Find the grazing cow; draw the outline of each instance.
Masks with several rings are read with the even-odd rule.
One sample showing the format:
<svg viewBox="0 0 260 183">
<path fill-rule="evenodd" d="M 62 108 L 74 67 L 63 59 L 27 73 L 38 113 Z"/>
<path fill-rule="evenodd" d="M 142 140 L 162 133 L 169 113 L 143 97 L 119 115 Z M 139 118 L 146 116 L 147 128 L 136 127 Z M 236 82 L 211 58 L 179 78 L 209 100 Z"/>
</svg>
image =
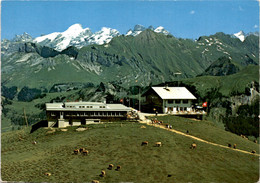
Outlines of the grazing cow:
<svg viewBox="0 0 260 183">
<path fill-rule="evenodd" d="M 229 143 L 228 142 L 228 147 L 232 148 L 231 147 L 233 146 Z"/>
<path fill-rule="evenodd" d="M 187 130 L 186 133 L 189 134 L 189 130 Z"/>
<path fill-rule="evenodd" d="M 141 145 L 143 146 L 144 145 L 148 145 L 148 141 L 143 141 Z"/>
<path fill-rule="evenodd" d="M 257 152 L 254 150 L 252 150 L 251 153 L 254 154 Z"/>
<path fill-rule="evenodd" d="M 160 142 L 156 142 L 155 145 L 157 147 L 161 147 L 162 145 L 162 143 Z"/>
<path fill-rule="evenodd" d="M 83 150 L 82 153 L 84 155 L 88 155 L 89 151 L 85 150 Z"/>
<path fill-rule="evenodd" d="M 75 149 L 74 152 L 74 154 L 78 154 L 80 152 L 79 149 Z"/>
<path fill-rule="evenodd" d="M 79 151 L 82 152 L 86 149 L 84 148 L 80 148 Z"/>
<path fill-rule="evenodd" d="M 113 164 L 109 164 L 109 165 L 108 169 L 111 170 L 113 169 L 114 165 Z"/>
<path fill-rule="evenodd" d="M 92 183 L 99 183 L 99 181 L 97 180 L 92 180 Z"/>
<path fill-rule="evenodd" d="M 103 169 L 101 172 L 101 176 L 104 177 L 106 176 L 106 173 Z"/>
<path fill-rule="evenodd" d="M 36 145 L 38 143 L 35 141 L 33 141 L 32 144 Z"/>
<path fill-rule="evenodd" d="M 247 139 L 248 141 L 248 138 L 244 135 L 241 134 L 240 136 L 243 138 Z"/>
<path fill-rule="evenodd" d="M 121 166 L 119 165 L 118 164 L 116 170 L 119 171 L 121 170 Z"/>
<path fill-rule="evenodd" d="M 234 144 L 233 147 L 235 150 L 237 145 L 235 144 Z"/>
<path fill-rule="evenodd" d="M 257 140 L 255 138 L 254 143 L 257 143 Z"/>
<path fill-rule="evenodd" d="M 196 144 L 194 143 L 190 145 L 192 146 L 189 148 L 194 149 L 196 148 Z"/>
<path fill-rule="evenodd" d="M 51 173 L 47 172 L 44 174 L 47 176 L 51 176 Z"/>
</svg>

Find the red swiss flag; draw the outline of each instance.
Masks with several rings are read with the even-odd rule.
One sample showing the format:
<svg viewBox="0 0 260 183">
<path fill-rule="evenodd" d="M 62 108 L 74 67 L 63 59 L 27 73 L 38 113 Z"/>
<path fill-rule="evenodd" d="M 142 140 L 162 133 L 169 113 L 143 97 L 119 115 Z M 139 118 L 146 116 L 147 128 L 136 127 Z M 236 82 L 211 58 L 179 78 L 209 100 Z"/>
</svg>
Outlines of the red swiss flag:
<svg viewBox="0 0 260 183">
<path fill-rule="evenodd" d="M 204 102 L 202 105 L 202 107 L 207 107 L 207 102 Z"/>
</svg>

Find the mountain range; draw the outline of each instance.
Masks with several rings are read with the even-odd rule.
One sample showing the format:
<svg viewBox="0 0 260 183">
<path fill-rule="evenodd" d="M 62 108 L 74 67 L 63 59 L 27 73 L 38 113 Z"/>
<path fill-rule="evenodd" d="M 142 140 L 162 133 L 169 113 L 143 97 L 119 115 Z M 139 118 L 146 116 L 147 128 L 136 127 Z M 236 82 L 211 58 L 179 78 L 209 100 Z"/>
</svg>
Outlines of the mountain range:
<svg viewBox="0 0 260 183">
<path fill-rule="evenodd" d="M 37 43 L 42 46 L 46 46 L 54 49 L 58 51 L 62 51 L 70 46 L 74 46 L 78 48 L 92 44 L 96 44 L 100 45 L 108 43 L 113 39 L 111 38 L 121 35 L 120 32 L 115 29 L 104 27 L 101 30 L 94 33 L 88 28 L 83 29 L 81 24 L 75 24 L 71 26 L 64 32 L 54 32 L 47 35 L 43 35 L 39 37 L 33 39 L 27 32 L 22 35 L 17 35 L 12 41 L 20 41 Z M 170 32 L 164 29 L 164 27 L 160 26 L 156 28 L 150 26 L 147 28 L 141 25 L 136 25 L 133 29 L 129 29 L 126 33 L 125 36 L 136 36 L 140 34 L 143 30 L 149 29 L 157 33 L 161 33 L 165 35 L 170 35 Z M 238 38 L 243 42 L 247 36 L 254 33 L 246 34 L 242 31 L 234 34 L 231 36 Z"/>
<path fill-rule="evenodd" d="M 54 84 L 70 82 L 95 83 L 115 81 L 125 86 L 129 86 L 137 84 L 144 86 L 184 78 L 194 77 L 198 75 L 216 74 L 224 75 L 236 72 L 249 65 L 257 65 L 259 62 L 259 36 L 255 34 L 244 35 L 245 39 L 242 41 L 233 35 L 226 34 L 221 32 L 208 36 L 201 36 L 197 40 L 177 38 L 172 35 L 161 26 L 155 29 L 151 25 L 148 29 L 140 25 L 135 26 L 133 30 L 130 29 L 125 35 L 121 35 L 117 30 L 109 28 L 104 28 L 96 33 L 92 33 L 89 28 L 83 29 L 81 25 L 75 24 L 62 33 L 54 33 L 36 38 L 35 39 L 26 33 L 11 40 L 2 40 L 1 56 L 2 58 L 2 84 L 9 86 L 17 86 L 22 88 L 23 86 L 36 87 L 44 87 L 49 90 Z M 227 70 L 217 71 L 219 67 L 216 63 L 221 57 L 225 57 L 224 62 L 227 62 Z M 234 65 L 235 70 L 228 71 Z M 231 67 L 229 61 L 232 62 Z M 209 67 L 208 71 L 204 71 Z"/>
<path fill-rule="evenodd" d="M 81 25 L 79 24 L 75 24 L 71 26 L 65 31 L 63 32 L 56 32 L 43 36 L 38 37 L 33 40 L 32 41 L 41 45 L 46 46 L 53 48 L 58 51 L 61 51 L 65 49 L 70 46 L 74 46 L 78 48 L 92 44 L 96 44 L 100 45 L 105 44 L 110 42 L 113 37 L 116 37 L 120 35 L 119 31 L 110 28 L 104 27 L 99 31 L 92 33 L 90 29 L 88 28 L 83 29 Z M 139 34 L 146 29 L 144 26 L 140 25 L 136 25 L 133 30 L 131 29 L 125 34 L 128 36 L 135 36 Z M 158 33 L 169 34 L 169 32 L 167 31 L 162 27 L 161 26 L 155 29 L 151 26 L 148 28 Z"/>
</svg>

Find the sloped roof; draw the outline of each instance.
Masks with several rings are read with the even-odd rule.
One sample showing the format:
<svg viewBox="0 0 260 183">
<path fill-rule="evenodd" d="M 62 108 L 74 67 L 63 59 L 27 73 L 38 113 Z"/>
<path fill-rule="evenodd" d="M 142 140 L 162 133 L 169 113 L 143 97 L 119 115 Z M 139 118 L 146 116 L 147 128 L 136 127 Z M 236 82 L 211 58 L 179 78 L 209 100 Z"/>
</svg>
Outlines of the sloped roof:
<svg viewBox="0 0 260 183">
<path fill-rule="evenodd" d="M 163 99 L 196 99 L 196 97 L 185 87 L 152 87 L 153 90 Z"/>
</svg>

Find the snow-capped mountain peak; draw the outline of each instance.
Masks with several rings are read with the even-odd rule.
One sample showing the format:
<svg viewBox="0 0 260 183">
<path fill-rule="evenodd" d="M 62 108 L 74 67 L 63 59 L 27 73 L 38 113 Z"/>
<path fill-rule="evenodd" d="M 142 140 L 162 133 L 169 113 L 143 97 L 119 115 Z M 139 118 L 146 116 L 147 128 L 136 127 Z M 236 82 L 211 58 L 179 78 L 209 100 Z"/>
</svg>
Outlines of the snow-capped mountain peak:
<svg viewBox="0 0 260 183">
<path fill-rule="evenodd" d="M 153 31 L 157 33 L 162 33 L 166 35 L 170 34 L 169 33 L 168 31 L 163 28 L 165 27 L 160 26 L 158 27 Z"/>
<path fill-rule="evenodd" d="M 131 28 L 128 32 L 127 30 L 126 36 L 132 35 L 130 36 L 136 36 L 146 29 L 148 29 L 141 25 L 136 25 L 133 30 Z M 154 30 L 153 26 L 150 26 L 147 28 L 157 33 L 162 33 L 166 35 L 170 34 L 169 31 L 165 30 L 164 27 L 160 26 L 155 29 Z"/>
<path fill-rule="evenodd" d="M 25 32 L 21 35 L 16 35 L 14 39 L 11 41 L 17 41 L 15 42 L 22 41 L 23 42 L 32 41 L 33 38 L 31 37 L 32 36 Z"/>
<path fill-rule="evenodd" d="M 81 24 L 74 24 L 70 26 L 65 32 L 69 32 L 78 31 L 82 31 L 83 29 Z"/>
<path fill-rule="evenodd" d="M 70 46 L 74 46 L 78 48 L 89 45 L 90 44 L 98 44 L 100 45 L 109 43 L 112 39 L 112 38 L 120 35 L 119 31 L 115 29 L 104 27 L 99 31 L 92 33 L 90 29 L 88 28 L 83 28 L 81 24 L 72 24 L 68 29 L 63 32 L 54 32 L 50 34 L 38 37 L 33 40 L 33 42 L 37 43 L 43 46 L 47 46 L 52 48 L 58 51 L 62 51 Z M 132 35 L 132 36 L 136 36 L 146 29 L 143 25 L 136 25 L 133 30 L 131 28 L 126 34 L 127 36 Z M 166 35 L 170 33 L 166 30 L 161 26 L 160 26 L 155 29 L 151 26 L 147 29 L 149 29 L 157 33 L 162 33 Z"/>
<path fill-rule="evenodd" d="M 246 36 L 244 32 L 242 31 L 239 32 L 234 34 L 234 36 L 240 39 L 240 41 L 244 42 L 243 41 L 245 40 Z"/>
<path fill-rule="evenodd" d="M 85 40 L 87 41 L 91 44 L 97 44 L 101 45 L 109 42 L 113 39 L 112 38 L 117 36 L 120 35 L 119 31 L 115 30 L 117 29 L 106 28 L 108 27 L 103 27 L 101 30 L 95 33 Z"/>
</svg>

